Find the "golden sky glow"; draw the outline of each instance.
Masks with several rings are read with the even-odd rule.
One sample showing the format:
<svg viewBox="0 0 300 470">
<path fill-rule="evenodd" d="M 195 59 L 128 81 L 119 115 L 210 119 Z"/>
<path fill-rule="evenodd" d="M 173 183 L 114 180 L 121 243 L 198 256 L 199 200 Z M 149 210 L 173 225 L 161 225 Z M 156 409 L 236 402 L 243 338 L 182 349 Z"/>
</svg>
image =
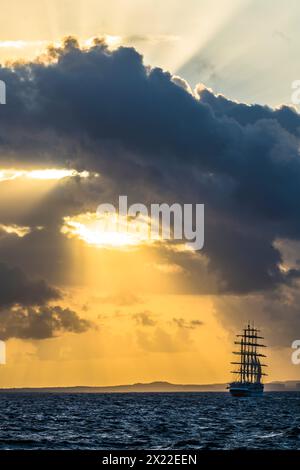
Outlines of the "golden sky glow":
<svg viewBox="0 0 300 470">
<path fill-rule="evenodd" d="M 233 333 L 223 328 L 214 313 L 214 297 L 195 295 L 168 294 L 177 290 L 176 274 L 185 275 L 180 266 L 167 262 L 154 252 L 148 252 L 145 234 L 148 229 L 148 219 L 134 226 L 134 233 L 126 233 L 126 219 L 120 219 L 121 228 L 118 232 L 103 231 L 96 214 L 87 212 L 73 217 L 65 216 L 61 231 L 69 240 L 75 284 L 80 284 L 80 288 L 66 287 L 66 306 L 73 307 L 85 317 L 93 321 L 96 326 L 94 330 L 80 335 L 64 334 L 56 338 L 40 341 L 11 339 L 7 343 L 7 365 L 1 367 L 0 386 L 6 387 L 23 386 L 104 385 L 157 380 L 166 380 L 179 383 L 198 383 L 221 382 L 228 380 Z M 63 169 L 35 169 L 26 170 L 0 169 L 0 196 L 2 191 L 2 201 L 13 192 L 17 204 L 22 202 L 29 189 L 31 194 L 30 210 L 38 204 L 42 193 L 43 197 L 54 189 L 53 183 L 74 176 L 87 177 L 89 173 Z M 283 379 L 297 377 L 296 368 L 291 365 L 287 368 L 290 350 L 270 351 L 273 364 L 269 379 Z M 15 224 L 0 224 L 2 232 L 24 238 L 30 233 L 31 227 Z M 178 244 L 174 249 L 188 249 Z M 35 188 L 31 186 L 34 180 L 39 185 Z"/>
<path fill-rule="evenodd" d="M 93 322 L 94 328 L 81 334 L 67 333 L 43 340 L 11 339 L 7 340 L 7 364 L 0 367 L 0 387 L 95 385 L 111 385 L 162 380 L 178 383 L 203 383 L 226 382 L 230 379 L 230 364 L 234 331 L 224 323 L 214 295 L 200 295 L 195 287 L 199 281 L 185 266 L 169 256 L 171 250 L 175 254 L 188 253 L 187 263 L 193 261 L 194 252 L 186 243 L 168 244 L 159 237 L 153 241 L 149 237 L 149 219 L 131 221 L 131 231 L 127 229 L 128 219 L 119 218 L 119 228 L 103 227 L 103 220 L 96 215 L 97 200 L 83 204 L 85 185 L 96 177 L 103 202 L 107 202 L 101 174 L 69 168 L 67 158 L 63 167 L 17 164 L 9 163 L 0 168 L 0 235 L 4 248 L 11 248 L 16 239 L 22 246 L 22 260 L 19 252 L 13 250 L 15 264 L 32 264 L 32 279 L 45 278 L 46 262 L 50 265 L 48 282 L 61 290 L 63 307 L 73 309 L 83 318 Z M 32 58 L 45 53 L 47 45 L 61 46 L 63 37 L 74 34 L 82 47 L 89 48 L 96 38 L 102 38 L 111 50 L 121 46 L 134 46 L 144 57 L 145 64 L 162 67 L 188 81 L 192 90 L 199 81 L 230 98 L 251 103 L 257 101 L 274 105 L 284 102 L 289 103 L 291 82 L 299 77 L 297 64 L 300 35 L 296 14 L 294 19 L 287 7 L 283 12 L 277 3 L 242 0 L 190 0 L 186 2 L 169 0 L 71 0 L 18 0 L 1 5 L 0 30 L 0 63 Z M 296 379 L 299 371 L 290 361 L 290 349 L 270 347 L 268 353 L 270 364 L 268 380 Z M 38 235 L 42 238 L 42 248 L 33 255 L 29 248 L 37 242 Z M 287 271 L 291 265 L 288 254 L 282 260 L 281 269 Z M 283 247 L 279 251 L 285 255 L 284 240 L 274 242 Z M 292 0 L 296 12 L 300 13 L 300 3 Z M 69 189 L 68 184 L 77 184 L 75 195 Z M 282 68 L 283 59 L 289 54 L 290 61 Z M 189 296 L 183 287 L 191 284 Z M 269 14 L 271 18 L 266 27 L 265 19 Z M 257 50 L 258 37 L 262 48 Z"/>
<path fill-rule="evenodd" d="M 66 333 L 55 338 L 39 341 L 10 339 L 7 343 L 7 364 L 1 367 L 0 386 L 58 386 L 82 384 L 91 385 L 105 385 L 157 380 L 166 380 L 178 383 L 200 383 L 223 382 L 228 380 L 233 337 L 235 332 L 226 330 L 215 315 L 214 296 L 186 295 L 177 294 L 176 275 L 186 275 L 178 265 L 167 263 L 158 253 L 148 250 L 142 240 L 126 238 L 124 232 L 115 237 L 110 233 L 99 237 L 95 215 L 87 213 L 71 218 L 65 217 L 62 233 L 69 239 L 70 253 L 72 257 L 70 279 L 74 274 L 73 285 L 65 286 L 65 306 L 72 308 L 95 323 L 96 328 L 83 334 Z M 288 368 L 290 350 L 271 350 L 267 352 L 273 361 L 269 379 L 297 378 L 297 369 L 290 364 Z M 24 238 L 30 231 L 29 227 L 3 224 L 0 228 L 5 232 Z M 32 183 L 30 179 L 16 178 L 8 181 L 4 179 L 0 186 L 4 192 L 5 185 L 12 185 L 17 196 L 20 183 L 29 189 Z M 44 178 L 43 170 L 36 169 L 35 175 L 40 175 L 46 184 L 52 184 Z M 51 170 L 50 176 L 60 178 L 63 173 Z M 134 250 L 122 249 L 134 246 Z M 34 196 L 39 199 L 38 190 Z M 68 271 L 69 265 L 62 268 Z"/>
<path fill-rule="evenodd" d="M 85 289 L 71 292 L 72 306 L 80 307 L 85 299 L 88 303 L 85 315 L 97 322 L 98 331 L 91 331 L 81 335 L 67 334 L 59 338 L 40 341 L 31 341 L 9 340 L 7 347 L 7 365 L 1 367 L 0 386 L 69 386 L 78 384 L 101 385 L 115 385 L 124 383 L 147 382 L 154 380 L 165 380 L 175 383 L 201 383 L 226 382 L 230 376 L 230 365 L 233 335 L 223 329 L 215 317 L 212 298 L 198 296 L 162 295 L 151 295 L 139 299 L 140 303 L 126 306 L 114 305 L 119 295 L 97 297 L 97 293 Z M 269 380 L 284 379 L 297 379 L 297 367 L 286 367 L 289 361 L 290 349 L 275 351 L 268 351 L 268 361 L 273 364 Z M 203 321 L 205 325 L 192 328 L 188 327 L 193 319 Z M 150 321 L 148 326 L 143 325 L 143 313 Z M 176 321 L 182 319 L 185 326 L 180 327 Z M 119 294 L 120 302 L 123 294 Z"/>
</svg>

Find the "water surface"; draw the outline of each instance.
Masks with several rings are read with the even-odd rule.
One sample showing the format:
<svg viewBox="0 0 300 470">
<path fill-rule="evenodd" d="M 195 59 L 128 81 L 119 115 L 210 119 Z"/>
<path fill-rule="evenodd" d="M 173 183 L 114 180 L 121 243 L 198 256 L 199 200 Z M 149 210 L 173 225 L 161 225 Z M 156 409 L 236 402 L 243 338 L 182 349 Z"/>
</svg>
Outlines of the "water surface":
<svg viewBox="0 0 300 470">
<path fill-rule="evenodd" d="M 129 394 L 94 394 L 0 393 L 0 449 L 104 449 L 108 450 L 123 449 L 300 449 L 300 392 L 280 393 L 265 393 L 263 397 L 255 398 L 234 398 L 226 393 L 159 393 Z"/>
</svg>

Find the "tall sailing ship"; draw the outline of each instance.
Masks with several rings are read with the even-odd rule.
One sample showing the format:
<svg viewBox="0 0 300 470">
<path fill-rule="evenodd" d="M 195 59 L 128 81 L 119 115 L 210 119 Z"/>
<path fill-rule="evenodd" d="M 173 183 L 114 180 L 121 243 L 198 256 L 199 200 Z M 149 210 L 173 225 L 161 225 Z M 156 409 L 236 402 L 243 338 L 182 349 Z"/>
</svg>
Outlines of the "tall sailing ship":
<svg viewBox="0 0 300 470">
<path fill-rule="evenodd" d="M 232 352 L 239 356 L 239 362 L 235 361 L 230 363 L 238 367 L 231 372 L 237 375 L 237 380 L 230 383 L 228 387 L 231 395 L 241 397 L 255 396 L 262 395 L 264 388 L 262 381 L 262 376 L 268 375 L 262 372 L 262 368 L 267 366 L 259 361 L 266 356 L 260 352 L 260 348 L 265 348 L 265 344 L 260 344 L 260 340 L 265 339 L 259 335 L 260 330 L 256 329 L 253 325 L 248 324 L 241 335 L 236 335 L 238 339 L 235 344 L 239 346 L 239 350 Z"/>
</svg>

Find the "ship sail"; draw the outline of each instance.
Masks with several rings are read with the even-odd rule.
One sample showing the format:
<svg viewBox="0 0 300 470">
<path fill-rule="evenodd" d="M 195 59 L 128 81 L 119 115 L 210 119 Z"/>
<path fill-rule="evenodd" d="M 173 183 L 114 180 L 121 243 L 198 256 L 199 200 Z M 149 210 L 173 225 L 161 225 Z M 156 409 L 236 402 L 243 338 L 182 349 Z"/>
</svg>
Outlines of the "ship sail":
<svg viewBox="0 0 300 470">
<path fill-rule="evenodd" d="M 232 371 L 232 373 L 237 375 L 237 380 L 231 383 L 229 388 L 233 395 L 235 390 L 237 396 L 247 396 L 252 393 L 248 391 L 263 391 L 262 376 L 266 375 L 261 369 L 267 365 L 261 363 L 261 358 L 267 357 L 259 351 L 263 348 L 267 347 L 259 341 L 263 339 L 263 337 L 259 335 L 259 330 L 252 325 L 248 324 L 241 335 L 236 335 L 238 339 L 235 343 L 240 348 L 232 353 L 240 357 L 238 361 L 233 361 L 232 364 L 239 367 Z"/>
<path fill-rule="evenodd" d="M 257 381 L 260 382 L 261 380 L 262 372 L 261 365 L 259 359 L 257 359 Z"/>
</svg>

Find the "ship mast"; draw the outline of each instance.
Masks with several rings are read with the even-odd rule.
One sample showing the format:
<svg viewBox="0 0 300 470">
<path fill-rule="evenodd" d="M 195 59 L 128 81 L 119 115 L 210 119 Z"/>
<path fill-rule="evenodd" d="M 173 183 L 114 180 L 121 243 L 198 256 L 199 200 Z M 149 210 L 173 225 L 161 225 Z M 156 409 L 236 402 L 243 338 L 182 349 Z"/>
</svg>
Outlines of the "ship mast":
<svg viewBox="0 0 300 470">
<path fill-rule="evenodd" d="M 259 352 L 261 348 L 267 347 L 265 345 L 257 342 L 264 337 L 258 335 L 260 330 L 256 329 L 253 325 L 248 324 L 241 335 L 236 335 L 239 339 L 234 343 L 240 346 L 240 351 L 233 351 L 233 353 L 240 356 L 240 362 L 232 362 L 230 363 L 239 366 L 238 370 L 232 372 L 239 375 L 239 382 L 246 383 L 261 383 L 261 377 L 266 375 L 268 375 L 262 372 L 262 367 L 266 367 L 266 365 L 260 363 L 260 357 L 266 357 L 265 355 Z"/>
</svg>

